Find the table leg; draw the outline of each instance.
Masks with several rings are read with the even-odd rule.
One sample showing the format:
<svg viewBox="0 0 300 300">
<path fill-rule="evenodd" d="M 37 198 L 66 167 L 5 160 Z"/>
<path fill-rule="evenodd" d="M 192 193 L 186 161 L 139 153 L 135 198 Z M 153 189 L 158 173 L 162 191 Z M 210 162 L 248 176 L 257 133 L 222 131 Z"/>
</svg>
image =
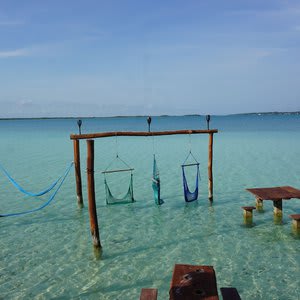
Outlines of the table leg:
<svg viewBox="0 0 300 300">
<path fill-rule="evenodd" d="M 274 200 L 273 202 L 274 210 L 274 215 L 278 217 L 282 217 L 282 199 L 278 200 Z"/>
<path fill-rule="evenodd" d="M 256 210 L 259 211 L 263 211 L 263 200 L 259 199 L 261 198 L 256 197 Z"/>
</svg>

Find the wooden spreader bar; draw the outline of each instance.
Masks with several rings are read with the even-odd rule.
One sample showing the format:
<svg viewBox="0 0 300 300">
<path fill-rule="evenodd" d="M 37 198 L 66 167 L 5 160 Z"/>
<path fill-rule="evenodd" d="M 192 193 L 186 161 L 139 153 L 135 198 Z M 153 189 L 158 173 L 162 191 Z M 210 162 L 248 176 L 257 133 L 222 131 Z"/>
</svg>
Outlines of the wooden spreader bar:
<svg viewBox="0 0 300 300">
<path fill-rule="evenodd" d="M 185 167 L 192 166 L 199 165 L 199 163 L 192 163 L 188 164 L 184 164 L 180 166 Z"/>
<path fill-rule="evenodd" d="M 125 136 L 157 136 L 170 135 L 191 134 L 211 134 L 216 133 L 219 131 L 216 129 L 212 129 L 210 130 L 183 130 L 167 131 L 145 132 L 104 132 L 100 133 L 80 134 L 71 134 L 70 137 L 71 140 L 88 139 L 102 138 L 106 137 Z"/>
<path fill-rule="evenodd" d="M 105 174 L 110 173 L 121 172 L 125 172 L 132 171 L 135 169 L 131 168 L 127 168 L 129 169 L 124 169 L 114 170 L 102 171 L 101 173 Z"/>
</svg>

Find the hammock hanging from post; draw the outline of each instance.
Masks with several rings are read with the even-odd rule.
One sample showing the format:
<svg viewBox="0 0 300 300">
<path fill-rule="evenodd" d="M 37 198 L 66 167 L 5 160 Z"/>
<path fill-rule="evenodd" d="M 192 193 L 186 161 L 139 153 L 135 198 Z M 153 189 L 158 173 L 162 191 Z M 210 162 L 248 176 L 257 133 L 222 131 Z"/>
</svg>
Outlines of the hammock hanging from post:
<svg viewBox="0 0 300 300">
<path fill-rule="evenodd" d="M 159 171 L 157 165 L 155 154 L 153 156 L 153 169 L 152 182 L 152 186 L 154 194 L 154 199 L 156 204 L 159 205 L 163 204 L 164 203 L 162 199 L 160 197 L 160 182 Z"/>
<path fill-rule="evenodd" d="M 183 184 L 185 201 L 187 202 L 191 202 L 197 200 L 198 198 L 198 188 L 200 175 L 199 166 L 200 165 L 194 156 L 191 151 L 190 151 L 186 159 L 182 165 Z M 193 167 L 191 166 L 196 166 L 196 174 L 195 189 L 192 193 L 190 190 L 188 186 L 188 185 L 185 172 L 185 168 L 189 167 Z M 190 156 L 192 157 L 195 162 L 186 164 L 186 162 Z"/>
<path fill-rule="evenodd" d="M 132 173 L 134 169 L 132 168 L 123 160 L 117 154 L 116 159 L 112 162 L 110 164 L 106 170 L 102 172 L 104 175 L 104 181 L 106 197 L 106 203 L 109 204 L 121 204 L 134 202 L 133 187 L 133 173 Z M 128 190 L 126 194 L 122 197 L 117 197 L 113 195 L 107 181 L 107 174 L 114 173 L 119 173 L 121 172 L 130 172 L 130 180 Z M 122 162 L 127 168 L 114 170 L 108 170 L 108 169 L 115 160 L 118 160 Z"/>
</svg>

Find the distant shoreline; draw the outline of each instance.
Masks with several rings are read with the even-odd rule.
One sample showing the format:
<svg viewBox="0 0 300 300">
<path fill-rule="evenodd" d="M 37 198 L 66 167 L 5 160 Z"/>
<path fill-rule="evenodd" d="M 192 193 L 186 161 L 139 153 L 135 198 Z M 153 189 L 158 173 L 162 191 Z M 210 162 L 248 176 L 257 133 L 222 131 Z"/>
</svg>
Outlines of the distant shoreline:
<svg viewBox="0 0 300 300">
<path fill-rule="evenodd" d="M 57 117 L 0 117 L 0 120 L 42 120 L 61 119 L 87 119 L 108 118 L 144 118 L 149 116 L 147 115 L 137 115 L 123 116 L 119 115 L 121 116 L 86 116 L 64 117 L 63 116 Z M 262 112 L 240 113 L 231 114 L 217 115 L 211 115 L 214 116 L 229 116 L 250 115 L 300 115 L 300 111 L 288 112 L 280 112 L 274 111 L 276 112 Z M 186 114 L 184 115 L 153 115 L 150 117 L 177 117 L 196 116 L 202 116 L 204 117 L 206 115 L 196 114 Z"/>
</svg>

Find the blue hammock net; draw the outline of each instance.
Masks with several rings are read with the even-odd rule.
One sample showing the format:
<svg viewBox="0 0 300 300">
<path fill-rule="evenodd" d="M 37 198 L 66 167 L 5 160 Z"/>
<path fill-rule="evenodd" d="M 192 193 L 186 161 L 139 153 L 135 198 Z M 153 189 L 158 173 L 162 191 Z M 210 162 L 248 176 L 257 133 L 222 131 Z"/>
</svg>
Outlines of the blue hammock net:
<svg viewBox="0 0 300 300">
<path fill-rule="evenodd" d="M 196 176 L 195 189 L 192 193 L 190 190 L 188 186 L 188 185 L 185 172 L 185 168 L 190 166 L 188 166 L 182 165 L 183 184 L 184 192 L 184 197 L 186 202 L 190 202 L 194 201 L 198 199 L 198 193 L 199 187 L 198 189 L 199 181 L 199 163 L 198 163 L 196 164 L 195 164 L 197 169 Z"/>
<path fill-rule="evenodd" d="M 65 180 L 69 173 L 74 163 L 72 161 L 69 166 L 67 168 L 64 174 L 61 176 L 53 183 L 43 191 L 37 193 L 29 192 L 20 186 L 8 173 L 1 165 L 2 170 L 8 178 L 19 191 L 27 195 L 28 196 L 33 196 L 37 197 L 43 195 L 44 195 L 54 189 L 54 191 L 50 196 L 46 202 L 45 202 L 40 206 L 34 209 L 26 210 L 26 211 L 10 213 L 0 214 L 0 217 L 4 217 L 17 216 L 24 215 L 35 212 L 41 210 L 49 205 L 53 200 L 60 189 Z M 57 185 L 56 189 L 53 188 Z"/>
<path fill-rule="evenodd" d="M 199 165 L 200 165 L 191 151 L 190 151 L 184 162 L 181 167 L 182 167 L 183 185 L 184 193 L 184 197 L 186 202 L 190 202 L 194 201 L 198 199 L 199 183 L 200 176 Z M 190 191 L 190 189 L 188 185 L 187 177 L 185 172 L 186 168 L 192 168 L 192 167 L 196 168 L 195 191 Z M 194 161 L 190 163 L 187 163 L 190 157 Z"/>
</svg>

